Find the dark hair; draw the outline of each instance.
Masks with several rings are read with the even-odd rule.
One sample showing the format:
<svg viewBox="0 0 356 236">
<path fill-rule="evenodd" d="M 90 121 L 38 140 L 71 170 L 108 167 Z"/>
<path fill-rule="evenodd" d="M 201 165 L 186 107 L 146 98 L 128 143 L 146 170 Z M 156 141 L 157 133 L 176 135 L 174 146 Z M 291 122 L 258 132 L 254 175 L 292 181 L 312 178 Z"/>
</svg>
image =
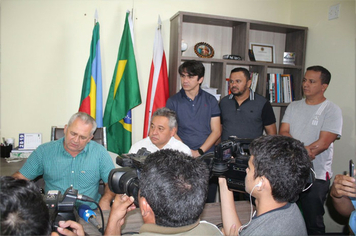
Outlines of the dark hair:
<svg viewBox="0 0 356 236">
<path fill-rule="evenodd" d="M 317 72 L 321 72 L 320 79 L 321 77 L 321 83 L 324 84 L 329 84 L 331 79 L 331 73 L 325 68 L 321 66 L 317 65 L 315 66 L 311 66 L 307 68 L 307 71 L 310 70 Z"/>
<path fill-rule="evenodd" d="M 164 149 L 151 154 L 147 157 L 139 179 L 140 191 L 140 196 L 145 198 L 152 209 L 155 215 L 156 224 L 168 227 L 178 227 L 193 224 L 198 220 L 204 208 L 207 195 L 209 178 L 209 172 L 205 163 L 200 160 L 196 159 L 176 150 Z"/>
<path fill-rule="evenodd" d="M 153 114 L 151 119 L 152 121 L 154 117 L 158 116 L 162 116 L 168 118 L 169 122 L 169 127 L 171 130 L 176 127 L 178 126 L 177 123 L 176 115 L 175 111 L 168 109 L 170 108 L 163 107 L 162 108 L 158 108 Z"/>
<path fill-rule="evenodd" d="M 179 66 L 179 70 L 178 71 L 181 76 L 183 76 L 183 73 L 187 73 L 190 76 L 198 76 L 198 80 L 203 77 L 204 77 L 205 72 L 205 68 L 203 64 L 201 62 L 193 60 L 189 60 L 191 61 L 186 61 L 182 64 Z"/>
<path fill-rule="evenodd" d="M 295 202 L 298 198 L 298 196 L 302 191 L 305 188 L 312 164 L 303 143 L 293 138 L 277 135 L 273 136 L 262 136 L 254 140 L 249 146 L 250 154 L 254 156 L 253 164 L 255 169 L 254 177 L 256 178 L 264 175 L 269 181 L 271 185 L 273 198 L 279 202 Z"/>
<path fill-rule="evenodd" d="M 0 193 L 1 201 L 0 205 L 1 217 L 1 235 L 49 235 L 51 231 L 49 212 L 38 187 L 32 182 L 22 179 L 18 179 L 8 176 L 2 176 L 0 179 L 1 192 Z"/>
<path fill-rule="evenodd" d="M 250 73 L 246 68 L 240 67 L 236 67 L 238 68 L 233 68 L 235 69 L 231 70 L 230 75 L 231 78 L 231 74 L 237 72 L 241 72 L 243 73 L 245 78 L 246 78 L 246 81 L 250 80 Z"/>
</svg>

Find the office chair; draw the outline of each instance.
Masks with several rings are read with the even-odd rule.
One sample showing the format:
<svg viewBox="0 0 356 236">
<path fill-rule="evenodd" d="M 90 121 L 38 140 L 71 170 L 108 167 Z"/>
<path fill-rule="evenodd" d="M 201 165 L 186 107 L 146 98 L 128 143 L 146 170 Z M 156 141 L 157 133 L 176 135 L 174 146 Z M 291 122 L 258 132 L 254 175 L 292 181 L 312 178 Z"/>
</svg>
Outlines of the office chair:
<svg viewBox="0 0 356 236">
<path fill-rule="evenodd" d="M 107 149 L 106 126 L 101 128 L 97 128 L 94 133 L 93 136 L 92 140 L 102 145 Z M 51 129 L 51 141 L 57 140 L 63 137 L 64 135 L 64 128 L 59 128 L 55 126 L 52 126 Z M 98 190 L 101 195 L 103 195 L 105 191 L 105 185 L 103 181 L 101 180 L 100 179 L 99 186 L 99 190 Z"/>
<path fill-rule="evenodd" d="M 103 128 L 97 128 L 93 135 L 94 135 L 92 139 L 94 141 L 102 145 L 107 149 L 107 144 L 106 131 L 106 127 L 101 127 Z M 55 126 L 52 126 L 51 129 L 51 141 L 57 140 L 63 137 L 64 135 L 64 128 L 59 128 Z"/>
</svg>

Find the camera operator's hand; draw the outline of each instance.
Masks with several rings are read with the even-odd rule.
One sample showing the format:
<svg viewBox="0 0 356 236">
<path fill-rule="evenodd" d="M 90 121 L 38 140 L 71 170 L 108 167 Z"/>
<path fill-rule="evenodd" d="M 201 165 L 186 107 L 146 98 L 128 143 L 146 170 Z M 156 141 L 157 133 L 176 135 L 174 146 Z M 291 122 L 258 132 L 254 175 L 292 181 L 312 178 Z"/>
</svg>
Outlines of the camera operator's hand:
<svg viewBox="0 0 356 236">
<path fill-rule="evenodd" d="M 74 221 L 70 220 L 66 221 L 59 221 L 59 226 L 57 229 L 58 233 L 56 232 L 52 232 L 51 236 L 60 235 L 57 233 L 68 236 L 84 236 L 85 234 L 84 230 L 82 225 Z M 66 228 L 69 227 L 72 229 L 72 231 Z"/>
<path fill-rule="evenodd" d="M 238 230 L 242 224 L 236 212 L 235 204 L 234 201 L 233 192 L 228 189 L 226 178 L 222 177 L 219 177 L 219 187 L 220 191 L 221 207 L 222 214 L 223 228 L 223 232 L 227 235 L 238 235 Z"/>
<path fill-rule="evenodd" d="M 124 220 L 127 213 L 128 212 L 136 208 L 134 204 L 134 199 L 132 196 L 130 197 L 125 194 L 124 195 L 120 194 L 117 194 L 112 205 L 111 210 L 108 221 L 106 230 L 105 231 L 105 235 L 120 235 L 121 233 L 121 227 L 124 223 Z"/>
</svg>

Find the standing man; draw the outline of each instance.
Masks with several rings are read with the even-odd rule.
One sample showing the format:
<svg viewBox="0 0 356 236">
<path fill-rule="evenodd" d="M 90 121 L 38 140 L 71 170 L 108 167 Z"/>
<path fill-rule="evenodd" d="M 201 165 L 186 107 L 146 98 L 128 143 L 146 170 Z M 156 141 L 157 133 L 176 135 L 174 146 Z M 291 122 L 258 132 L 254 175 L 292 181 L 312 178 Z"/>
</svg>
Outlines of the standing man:
<svg viewBox="0 0 356 236">
<path fill-rule="evenodd" d="M 280 134 L 286 136 L 291 136 L 303 142 L 314 165 L 316 178 L 311 188 L 300 195 L 300 201 L 308 232 L 309 235 L 325 234 L 325 226 L 323 221 L 324 209 L 324 205 L 330 184 L 330 179 L 333 173 L 331 168 L 333 156 L 333 143 L 337 138 L 341 136 L 342 126 L 342 113 L 339 107 L 325 98 L 324 94 L 327 88 L 331 78 L 330 72 L 322 66 L 312 66 L 307 69 L 302 83 L 305 99 L 293 102 L 287 107 L 280 129 Z"/>
<path fill-rule="evenodd" d="M 170 109 L 175 111 L 177 115 L 178 125 L 178 129 L 177 136 L 191 149 L 193 157 L 197 157 L 205 153 L 214 151 L 214 145 L 220 136 L 221 135 L 220 118 L 220 110 L 216 98 L 210 94 L 201 89 L 200 86 L 203 82 L 204 78 L 205 69 L 202 63 L 194 60 L 184 62 L 179 68 L 179 72 L 181 80 L 182 89 L 176 94 L 168 99 L 166 106 Z"/>
<path fill-rule="evenodd" d="M 174 137 L 177 131 L 177 123 L 176 116 L 175 112 L 165 107 L 156 110 L 152 116 L 148 137 L 145 138 L 137 142 L 130 147 L 129 153 L 137 153 L 141 148 L 145 147 L 148 151 L 152 153 L 158 151 L 162 149 L 171 149 L 180 151 L 185 153 L 191 157 L 191 151 L 189 147 L 179 140 Z"/>
<path fill-rule="evenodd" d="M 105 148 L 101 145 L 91 140 L 95 131 L 97 126 L 95 121 L 89 114 L 78 112 L 71 117 L 68 123 L 64 128 L 64 137 L 58 140 L 46 143 L 39 146 L 29 157 L 21 169 L 12 176 L 15 178 L 32 180 L 41 175 L 42 175 L 45 182 L 45 192 L 52 190 L 58 190 L 64 193 L 67 188 L 72 187 L 78 190 L 79 194 L 88 196 L 98 202 L 102 210 L 109 210 L 111 201 L 115 195 L 110 190 L 107 183 L 109 173 L 114 167 L 113 161 Z M 100 178 L 105 182 L 105 192 L 102 197 L 98 192 Z M 91 203 L 89 207 L 96 208 L 95 204 Z"/>
<path fill-rule="evenodd" d="M 223 141 L 228 140 L 228 136 L 236 136 L 239 138 L 245 138 L 254 139 L 261 136 L 264 129 L 268 135 L 273 135 L 277 134 L 276 123 L 275 125 L 276 119 L 271 104 L 262 96 L 254 92 L 250 89 L 251 83 L 250 74 L 247 69 L 239 67 L 232 70 L 230 75 L 229 86 L 231 94 L 226 96 L 220 101 L 222 132 L 221 140 Z"/>
</svg>

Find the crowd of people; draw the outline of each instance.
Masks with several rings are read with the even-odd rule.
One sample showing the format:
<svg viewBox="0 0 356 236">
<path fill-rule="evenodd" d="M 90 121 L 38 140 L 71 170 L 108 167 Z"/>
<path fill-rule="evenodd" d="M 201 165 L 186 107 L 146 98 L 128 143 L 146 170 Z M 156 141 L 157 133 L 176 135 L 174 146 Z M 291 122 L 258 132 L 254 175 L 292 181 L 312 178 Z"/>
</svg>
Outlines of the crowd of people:
<svg viewBox="0 0 356 236">
<path fill-rule="evenodd" d="M 45 182 L 45 191 L 56 189 L 64 192 L 69 186 L 95 200 L 103 210 L 111 210 L 105 231 L 105 235 L 120 235 L 127 213 L 139 206 L 144 223 L 140 230 L 139 235 L 297 235 L 325 235 L 324 214 L 324 204 L 329 192 L 337 211 L 350 218 L 350 228 L 356 233 L 356 187 L 355 178 L 345 175 L 336 175 L 331 187 L 333 151 L 333 142 L 342 135 L 342 110 L 324 96 L 331 79 L 330 71 L 321 66 L 307 67 L 302 84 L 304 99 L 288 104 L 278 132 L 276 126 L 276 120 L 271 104 L 262 96 L 252 91 L 249 71 L 244 68 L 234 68 L 230 73 L 229 88 L 231 93 L 218 102 L 214 96 L 201 89 L 204 78 L 205 69 L 202 63 L 197 61 L 186 61 L 179 67 L 182 89 L 176 94 L 169 98 L 165 107 L 157 109 L 152 116 L 148 137 L 133 144 L 129 153 L 136 153 L 143 147 L 150 152 L 140 173 L 138 199 L 126 195 L 112 193 L 108 185 L 108 176 L 114 165 L 106 149 L 101 145 L 91 141 L 96 127 L 95 120 L 87 114 L 79 112 L 73 115 L 64 129 L 65 136 L 61 139 L 40 145 L 31 155 L 20 170 L 11 177 L 1 177 L 1 235 L 50 235 L 51 231 L 47 208 L 36 186 L 31 181 L 42 174 Z M 211 177 L 209 168 L 199 157 L 214 150 L 219 142 L 228 140 L 230 136 L 253 139 L 249 146 L 249 158 L 245 181 L 245 191 L 254 201 L 256 210 L 247 224 L 242 224 L 235 208 L 234 197 L 224 177 Z M 219 189 L 223 230 L 199 219 L 206 203 L 216 201 L 218 185 Z M 61 235 L 84 235 L 83 227 L 74 221 L 60 221 L 57 230 Z M 101 196 L 98 191 L 100 179 L 105 183 L 105 193 Z M 311 174 L 315 180 L 309 183 Z M 91 208 L 95 209 L 97 205 L 91 204 Z M 29 218 L 37 217 L 36 222 Z M 136 199 L 138 206 L 133 203 Z"/>
</svg>

